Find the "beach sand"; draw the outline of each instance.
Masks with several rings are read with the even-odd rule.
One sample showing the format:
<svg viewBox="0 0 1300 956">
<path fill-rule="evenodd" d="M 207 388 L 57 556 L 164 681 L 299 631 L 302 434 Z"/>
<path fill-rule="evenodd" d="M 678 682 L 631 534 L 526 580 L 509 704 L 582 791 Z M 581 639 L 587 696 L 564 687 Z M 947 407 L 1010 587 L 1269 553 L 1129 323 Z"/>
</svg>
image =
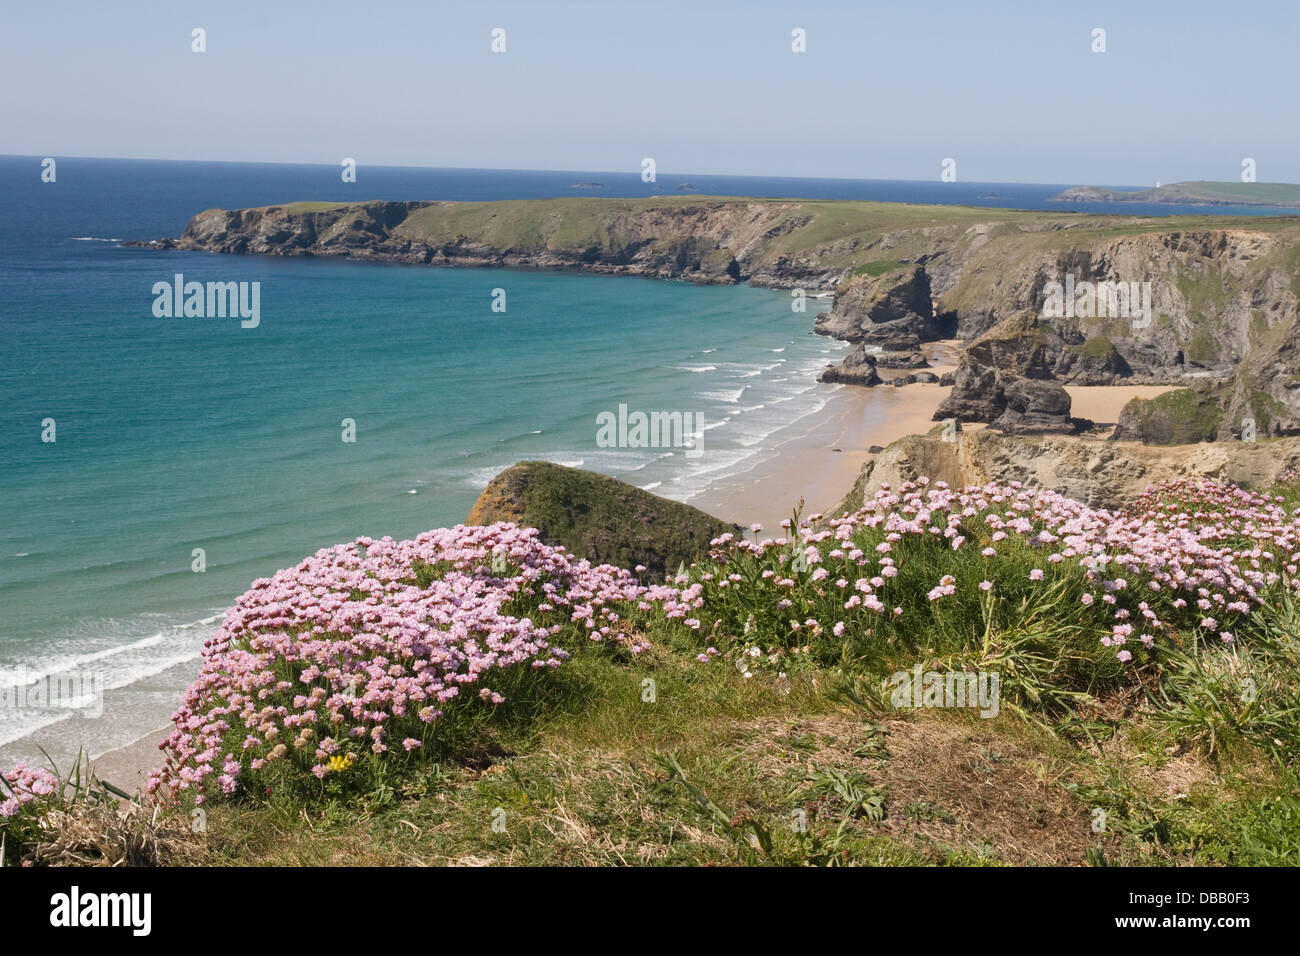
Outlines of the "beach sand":
<svg viewBox="0 0 1300 956">
<path fill-rule="evenodd" d="M 811 423 L 794 435 L 774 434 L 773 455 L 745 471 L 716 483 L 689 501 L 692 506 L 745 526 L 758 521 L 770 532 L 777 530 L 780 520 L 789 518 L 800 497 L 805 498 L 804 516 L 829 511 L 845 497 L 870 455 L 871 446 L 885 446 L 906 435 L 926 432 L 935 425 L 932 414 L 951 388 L 917 383 L 897 388 L 888 385 L 867 389 L 854 386 L 827 386 L 838 389 Z"/>
<path fill-rule="evenodd" d="M 1171 390 L 1177 386 L 1153 385 L 1133 386 L 1065 386 L 1072 399 L 1071 413 L 1074 417 L 1090 419 L 1100 425 L 1115 425 L 1124 405 L 1133 398 L 1152 398 Z"/>
<path fill-rule="evenodd" d="M 746 527 L 756 521 L 772 532 L 781 520 L 789 517 L 800 496 L 805 499 L 804 515 L 829 511 L 845 497 L 870 455 L 870 446 L 886 446 L 903 436 L 926 433 L 937 424 L 932 415 L 951 388 L 936 385 L 914 384 L 896 388 L 888 385 L 868 389 L 841 385 L 812 423 L 797 434 L 776 433 L 773 437 L 773 454 L 749 470 L 715 484 L 688 502 L 697 508 Z M 1150 398 L 1170 390 L 1174 386 L 1144 385 L 1140 386 L 1067 386 L 1074 416 L 1090 419 L 1103 427 L 1115 425 L 1122 407 L 1132 398 Z M 936 375 L 952 369 L 944 352 L 931 357 Z M 985 427 L 979 423 L 965 423 L 964 428 L 970 432 Z M 953 343 L 935 343 L 949 349 Z"/>
<path fill-rule="evenodd" d="M 762 461 L 746 470 L 722 479 L 687 502 L 709 513 L 746 527 L 757 521 L 770 533 L 778 530 L 780 521 L 790 517 L 800 498 L 805 499 L 804 516 L 829 511 L 845 497 L 869 457 L 871 446 L 883 447 L 904 436 L 927 432 L 934 426 L 933 413 L 952 388 L 935 384 L 916 383 L 898 387 L 886 384 L 871 388 L 843 385 L 821 385 L 818 389 L 832 389 L 821 412 L 771 435 Z M 959 342 L 941 341 L 923 347 L 935 375 L 954 370 Z M 905 370 L 880 369 L 882 379 L 908 374 Z"/>
<path fill-rule="evenodd" d="M 124 747 L 109 751 L 92 761 L 92 771 L 97 777 L 110 783 L 129 794 L 144 790 L 147 784 L 147 775 L 150 770 L 162 765 L 164 758 L 158 744 L 169 736 L 173 728 L 169 725 L 140 738 Z M 178 700 L 182 693 L 177 693 Z"/>
</svg>

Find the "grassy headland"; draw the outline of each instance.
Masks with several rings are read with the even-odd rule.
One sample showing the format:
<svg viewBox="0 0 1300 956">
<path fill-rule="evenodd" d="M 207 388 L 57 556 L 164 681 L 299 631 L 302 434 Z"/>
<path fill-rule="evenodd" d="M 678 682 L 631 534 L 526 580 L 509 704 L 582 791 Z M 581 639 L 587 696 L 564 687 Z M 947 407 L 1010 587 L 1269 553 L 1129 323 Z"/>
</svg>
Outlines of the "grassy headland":
<svg viewBox="0 0 1300 956">
<path fill-rule="evenodd" d="M 438 531 L 409 543 L 359 542 L 323 553 L 252 588 L 216 641 L 182 711 L 155 794 L 157 816 L 80 795 L 29 795 L 2 824 L 10 860 L 269 864 L 1093 864 L 1293 864 L 1300 861 L 1300 808 L 1294 762 L 1300 737 L 1300 597 L 1300 482 L 1292 476 L 1260 494 L 1207 482 L 1164 485 L 1119 515 L 1093 511 L 1048 493 L 995 487 L 954 492 L 922 484 L 879 494 L 865 509 L 833 522 L 799 521 L 777 538 L 725 536 L 670 587 L 640 585 L 628 573 L 583 565 L 507 526 Z M 915 674 L 999 675 L 994 697 L 954 704 L 940 681 L 899 695 L 900 679 Z"/>
</svg>

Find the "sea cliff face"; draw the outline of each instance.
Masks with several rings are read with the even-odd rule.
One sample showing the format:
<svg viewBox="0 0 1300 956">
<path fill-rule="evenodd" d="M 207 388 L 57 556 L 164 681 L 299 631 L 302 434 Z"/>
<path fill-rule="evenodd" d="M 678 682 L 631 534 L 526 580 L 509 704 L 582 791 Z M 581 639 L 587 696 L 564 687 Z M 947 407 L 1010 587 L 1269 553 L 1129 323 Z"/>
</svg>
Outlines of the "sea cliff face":
<svg viewBox="0 0 1300 956">
<path fill-rule="evenodd" d="M 1300 218 L 1098 216 L 856 202 L 671 197 L 647 200 L 588 198 L 475 203 L 422 202 L 300 203 L 243 210 L 208 210 L 194 217 L 180 238 L 147 243 L 155 247 L 277 255 L 329 255 L 420 264 L 562 269 L 834 293 L 830 310 L 816 317 L 815 330 L 858 346 L 823 379 L 871 387 L 883 381 L 876 368 L 920 368 L 914 357 L 923 343 L 956 337 L 964 342 L 951 394 L 937 415 L 1035 434 L 1078 431 L 1061 385 L 1164 384 L 1190 387 L 1198 420 L 1214 420 L 1213 438 L 1230 438 L 1249 428 L 1262 437 L 1300 433 Z M 1062 302 L 1061 291 L 1118 287 L 1132 296 Z M 1153 442 L 1177 430 L 1137 427 L 1132 414 L 1123 435 Z M 793 298 L 796 311 L 817 300 Z"/>
<path fill-rule="evenodd" d="M 427 265 L 561 269 L 728 284 L 743 280 L 781 287 L 804 281 L 813 288 L 832 287 L 839 275 L 819 268 L 815 259 L 768 262 L 754 255 L 771 238 L 798 225 L 789 219 L 793 204 L 701 202 L 640 205 L 602 200 L 575 201 L 582 207 L 591 202 L 602 204 L 599 214 L 582 224 L 573 214 L 574 200 L 538 200 L 501 203 L 379 202 L 340 205 L 300 203 L 243 210 L 208 210 L 195 216 L 179 239 L 155 241 L 156 247 L 274 255 L 330 255 Z"/>
</svg>

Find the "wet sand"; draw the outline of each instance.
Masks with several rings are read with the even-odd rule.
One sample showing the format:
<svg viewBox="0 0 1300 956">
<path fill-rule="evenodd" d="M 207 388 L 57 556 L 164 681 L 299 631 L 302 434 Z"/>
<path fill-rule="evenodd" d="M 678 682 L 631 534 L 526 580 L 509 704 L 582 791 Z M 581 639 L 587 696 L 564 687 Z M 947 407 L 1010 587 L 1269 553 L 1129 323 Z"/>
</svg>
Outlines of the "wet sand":
<svg viewBox="0 0 1300 956">
<path fill-rule="evenodd" d="M 924 433 L 936 425 L 932 414 L 951 388 L 919 383 L 896 388 L 888 385 L 868 389 L 854 386 L 829 386 L 837 389 L 813 423 L 796 435 L 773 435 L 772 455 L 748 470 L 717 483 L 689 501 L 693 506 L 746 527 L 756 521 L 772 532 L 783 518 L 788 518 L 801 497 L 805 500 L 804 516 L 829 511 L 845 497 L 870 455 L 871 446 L 883 447 L 906 435 Z"/>
</svg>

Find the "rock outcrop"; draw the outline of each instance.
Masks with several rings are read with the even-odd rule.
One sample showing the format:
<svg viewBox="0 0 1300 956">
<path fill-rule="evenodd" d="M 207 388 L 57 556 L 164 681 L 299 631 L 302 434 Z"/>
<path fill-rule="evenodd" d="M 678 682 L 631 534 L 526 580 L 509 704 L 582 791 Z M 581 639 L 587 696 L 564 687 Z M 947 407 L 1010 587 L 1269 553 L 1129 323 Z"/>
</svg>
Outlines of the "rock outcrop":
<svg viewBox="0 0 1300 956">
<path fill-rule="evenodd" d="M 1057 435 L 1039 438 L 1017 437 L 986 429 L 950 433 L 947 442 L 938 427 L 927 436 L 909 436 L 890 445 L 866 463 L 853 489 L 836 510 L 840 513 L 856 510 L 885 483 L 894 488 L 923 476 L 959 487 L 1017 481 L 1033 487 L 1051 489 L 1095 507 L 1122 510 L 1150 486 L 1165 480 L 1187 477 L 1210 477 L 1260 489 L 1274 482 L 1282 472 L 1300 466 L 1300 438 L 1285 438 L 1268 441 L 1207 443 L 1192 447 L 1166 448 L 1092 438 Z"/>
<path fill-rule="evenodd" d="M 1158 445 L 1174 445 L 1213 441 L 1218 437 L 1223 424 L 1224 414 L 1219 401 L 1210 388 L 1202 388 L 1172 390 L 1153 399 L 1133 399 L 1122 409 L 1112 439 Z"/>
<path fill-rule="evenodd" d="M 1092 427 L 1091 421 L 1070 418 L 1071 398 L 1060 383 L 1038 379 L 1022 378 L 1012 382 L 1004 388 L 1006 407 L 999 417 L 993 421 L 991 427 L 1012 435 L 1042 435 L 1065 431 L 1078 432 Z"/>
<path fill-rule="evenodd" d="M 710 540 L 726 532 L 740 532 L 739 528 L 687 505 L 665 499 L 607 476 L 545 462 L 524 462 L 505 470 L 492 479 L 473 506 L 465 523 L 478 526 L 503 520 L 538 529 L 543 542 L 563 546 L 574 555 L 631 569 L 638 565 L 646 566 L 648 576 L 658 579 L 708 553 Z"/>
<path fill-rule="evenodd" d="M 867 353 L 864 346 L 859 345 L 839 366 L 829 366 L 819 375 L 819 382 L 865 386 L 874 386 L 883 382 L 877 371 L 877 361 L 875 356 Z"/>
<path fill-rule="evenodd" d="M 1059 393 L 1052 389 L 1033 390 L 1023 384 L 1028 380 L 1047 382 L 1051 377 L 1050 356 L 1055 337 L 1051 330 L 1042 326 L 1032 314 L 1023 313 L 1003 322 L 968 345 L 963 351 L 954 379 L 953 390 L 935 412 L 935 420 L 955 418 L 961 421 L 996 423 L 1003 419 L 1010 406 L 1009 391 L 1016 388 L 1017 406 L 1006 420 L 1009 424 L 1030 414 L 1038 431 L 1046 431 L 1053 418 L 1056 431 L 1075 431 L 1075 427 L 1069 420 L 1070 398 L 1058 384 Z"/>
<path fill-rule="evenodd" d="M 960 358 L 953 392 L 939 416 L 993 422 L 1001 415 L 1006 388 L 1016 377 L 1045 378 L 1076 385 L 1171 384 L 1208 390 L 1207 403 L 1224 411 L 1212 438 L 1227 440 L 1241 433 L 1244 421 L 1253 421 L 1260 436 L 1300 435 L 1300 286 L 1295 277 L 1300 261 L 1299 236 L 1292 226 L 1183 231 L 1171 219 L 1169 228 L 1116 237 L 1098 237 L 1070 243 L 1013 243 L 1002 247 L 1003 258 L 977 276 L 990 242 L 967 261 L 963 282 L 951 294 L 960 309 L 974 308 L 997 322 L 989 331 L 971 341 Z M 1157 435 L 1137 425 L 1151 411 L 1136 409 L 1126 417 L 1125 436 Z"/>
<path fill-rule="evenodd" d="M 816 317 L 815 332 L 859 344 L 859 351 L 851 354 L 843 363 L 847 369 L 850 363 L 861 364 L 858 357 L 861 352 L 876 356 L 877 364 L 884 368 L 924 368 L 927 363 L 920 349 L 922 343 L 952 337 L 956 328 L 955 317 L 947 315 L 936 316 L 931 298 L 930 277 L 922 265 L 905 265 L 876 274 L 854 274 L 839 284 L 832 309 Z"/>
</svg>

